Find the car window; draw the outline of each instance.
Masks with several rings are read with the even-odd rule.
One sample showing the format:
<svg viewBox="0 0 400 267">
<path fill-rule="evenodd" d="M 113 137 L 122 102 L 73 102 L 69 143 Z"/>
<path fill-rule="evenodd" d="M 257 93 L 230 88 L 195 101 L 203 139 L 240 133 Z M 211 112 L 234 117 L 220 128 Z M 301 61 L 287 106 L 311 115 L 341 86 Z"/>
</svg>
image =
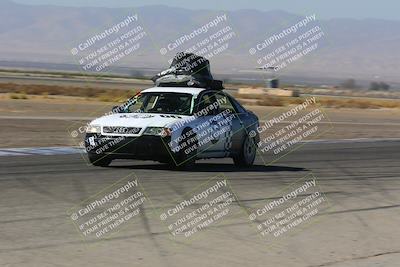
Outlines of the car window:
<svg viewBox="0 0 400 267">
<path fill-rule="evenodd" d="M 156 108 L 156 104 L 160 102 L 158 100 L 160 96 L 158 95 L 150 95 L 152 96 L 148 97 L 146 101 L 147 101 L 146 106 L 148 108 L 144 108 L 144 110 L 148 110 Z"/>
<path fill-rule="evenodd" d="M 200 98 L 197 105 L 197 112 L 200 112 L 204 110 L 206 113 L 202 114 L 207 116 L 210 115 L 214 115 L 215 113 L 215 109 L 208 108 L 215 103 L 215 93 L 209 92 L 208 93 L 204 93 Z"/>
<path fill-rule="evenodd" d="M 226 95 L 222 93 L 217 93 L 215 97 L 216 97 L 216 101 L 218 101 L 219 105 L 219 113 L 229 110 L 229 113 L 233 114 L 237 113 L 237 110 L 235 108 L 234 104 L 232 103 L 230 98 Z"/>
<path fill-rule="evenodd" d="M 165 93 L 162 92 L 158 93 L 145 93 L 138 97 L 136 101 L 129 105 L 126 112 L 157 113 L 172 114 L 187 115 L 191 115 L 191 104 L 192 96 L 191 94 L 173 93 Z"/>
<path fill-rule="evenodd" d="M 247 113 L 247 110 L 235 99 L 231 97 L 229 97 L 229 98 L 237 111 L 237 113 Z"/>
<path fill-rule="evenodd" d="M 131 113 L 140 112 L 143 105 L 143 100 L 144 102 L 145 97 L 142 96 L 144 95 L 138 95 L 132 102 L 131 104 L 127 106 L 127 112 Z"/>
</svg>

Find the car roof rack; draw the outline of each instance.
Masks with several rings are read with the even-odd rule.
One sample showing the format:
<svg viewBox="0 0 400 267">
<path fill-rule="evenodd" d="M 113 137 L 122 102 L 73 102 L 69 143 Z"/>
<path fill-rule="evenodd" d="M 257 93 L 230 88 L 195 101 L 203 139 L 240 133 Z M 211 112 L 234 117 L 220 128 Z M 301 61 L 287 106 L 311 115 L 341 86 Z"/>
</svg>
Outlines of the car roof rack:
<svg viewBox="0 0 400 267">
<path fill-rule="evenodd" d="M 201 56 L 191 53 L 179 52 L 174 58 L 169 68 L 152 77 L 152 80 L 157 87 L 192 87 L 209 89 L 216 90 L 224 90 L 223 81 L 214 79 L 211 73 L 209 60 Z"/>
</svg>

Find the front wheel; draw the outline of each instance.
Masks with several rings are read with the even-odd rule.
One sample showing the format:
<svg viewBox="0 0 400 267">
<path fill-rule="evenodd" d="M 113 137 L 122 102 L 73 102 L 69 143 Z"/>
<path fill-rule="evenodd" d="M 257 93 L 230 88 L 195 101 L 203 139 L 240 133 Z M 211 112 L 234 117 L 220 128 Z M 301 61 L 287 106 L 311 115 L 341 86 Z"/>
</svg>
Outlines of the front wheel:
<svg viewBox="0 0 400 267">
<path fill-rule="evenodd" d="M 112 161 L 112 159 L 111 159 L 105 155 L 98 155 L 88 154 L 88 156 L 89 160 L 92 165 L 101 167 L 105 167 L 109 166 L 109 165 Z"/>
<path fill-rule="evenodd" d="M 197 150 L 198 142 L 196 133 L 194 133 L 192 129 L 188 129 L 183 132 L 182 136 L 182 140 L 180 143 L 180 148 L 181 148 L 178 155 L 177 169 L 184 170 L 185 170 L 189 169 L 195 165 L 196 158 L 197 154 Z"/>
<path fill-rule="evenodd" d="M 233 157 L 234 164 L 237 166 L 242 167 L 248 167 L 253 165 L 255 160 L 256 154 L 256 146 L 255 139 L 248 136 L 246 136 L 244 141 L 242 145 L 242 149 L 238 155 Z"/>
</svg>

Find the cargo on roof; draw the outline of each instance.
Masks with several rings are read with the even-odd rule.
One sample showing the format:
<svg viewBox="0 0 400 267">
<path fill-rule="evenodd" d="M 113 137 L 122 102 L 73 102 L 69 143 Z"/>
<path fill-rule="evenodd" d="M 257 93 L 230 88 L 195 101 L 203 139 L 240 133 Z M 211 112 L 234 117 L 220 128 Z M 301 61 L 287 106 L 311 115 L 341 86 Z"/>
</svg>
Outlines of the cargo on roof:
<svg viewBox="0 0 400 267">
<path fill-rule="evenodd" d="M 223 82 L 219 80 L 214 80 L 214 79 L 211 73 L 209 60 L 201 56 L 191 53 L 179 52 L 174 58 L 169 68 L 159 73 L 152 78 L 153 81 L 157 87 L 190 87 L 220 90 L 224 89 L 223 86 Z"/>
</svg>

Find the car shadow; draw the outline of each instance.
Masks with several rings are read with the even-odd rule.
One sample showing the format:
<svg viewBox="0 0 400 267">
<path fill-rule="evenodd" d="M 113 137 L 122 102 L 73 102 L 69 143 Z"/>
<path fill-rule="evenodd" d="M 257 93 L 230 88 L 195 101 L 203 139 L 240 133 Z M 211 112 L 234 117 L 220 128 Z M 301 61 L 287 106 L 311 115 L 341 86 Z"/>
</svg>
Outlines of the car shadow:
<svg viewBox="0 0 400 267">
<path fill-rule="evenodd" d="M 188 172 L 297 172 L 308 171 L 308 169 L 299 167 L 281 166 L 277 166 L 273 165 L 269 166 L 261 165 L 254 165 L 250 167 L 237 167 L 230 163 L 197 163 L 189 169 L 185 170 L 179 170 L 166 164 L 156 164 L 120 165 L 112 165 L 107 168 L 128 169 L 136 169 L 159 170 L 171 171 Z"/>
</svg>

